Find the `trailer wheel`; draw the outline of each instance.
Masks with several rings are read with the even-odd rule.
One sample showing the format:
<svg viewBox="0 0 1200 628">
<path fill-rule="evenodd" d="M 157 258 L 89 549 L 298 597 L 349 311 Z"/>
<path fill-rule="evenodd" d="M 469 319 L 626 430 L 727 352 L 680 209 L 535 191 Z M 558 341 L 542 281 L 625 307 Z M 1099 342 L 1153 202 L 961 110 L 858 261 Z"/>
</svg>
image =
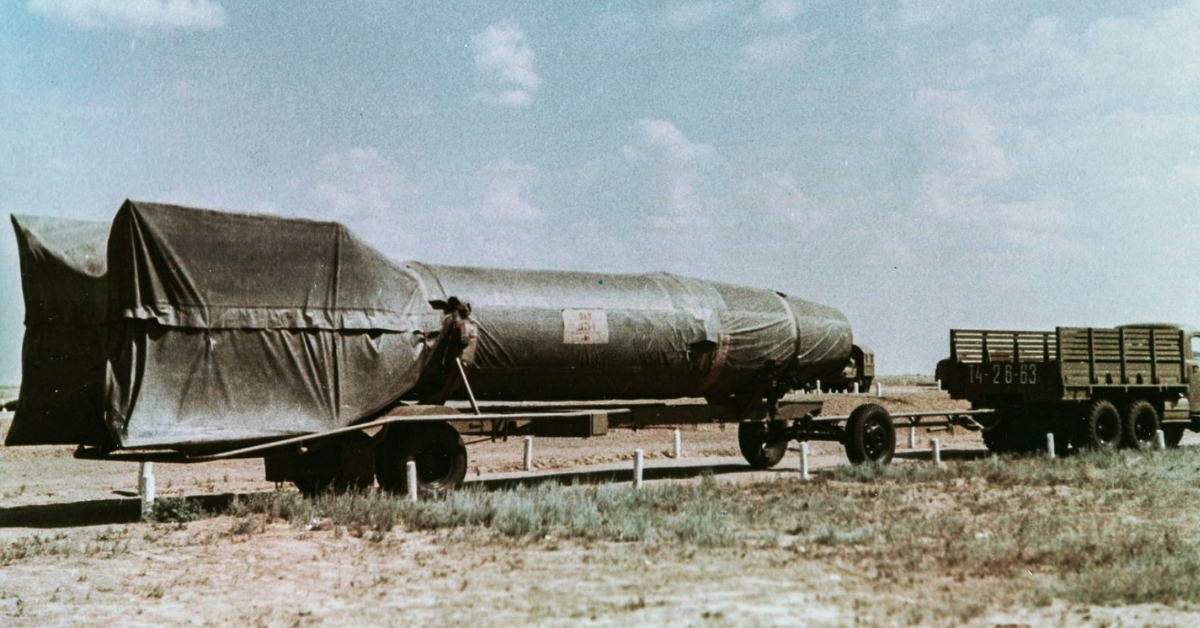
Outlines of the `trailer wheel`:
<svg viewBox="0 0 1200 628">
<path fill-rule="evenodd" d="M 1154 444 L 1155 434 L 1159 428 L 1159 419 L 1157 411 L 1152 404 L 1145 400 L 1134 400 L 1127 406 L 1126 411 L 1122 418 L 1122 445 L 1131 449 L 1147 449 L 1152 448 Z"/>
<path fill-rule="evenodd" d="M 466 474 L 467 464 L 466 450 L 458 431 L 447 423 L 428 423 L 402 427 L 394 424 L 377 448 L 375 474 L 381 488 L 396 493 L 407 492 L 407 461 L 411 459 L 416 462 L 418 492 L 422 495 L 441 495 L 460 486 Z"/>
<path fill-rule="evenodd" d="M 895 450 L 895 429 L 890 415 L 886 409 L 876 404 L 863 404 L 854 409 L 848 418 L 845 429 L 845 445 L 847 456 L 851 463 L 856 464 L 871 462 L 886 464 L 891 461 Z"/>
<path fill-rule="evenodd" d="M 1183 426 L 1171 425 L 1161 427 L 1163 428 L 1166 446 L 1170 448 L 1174 448 L 1178 447 L 1185 433 L 1185 429 Z"/>
<path fill-rule="evenodd" d="M 738 434 L 738 442 L 740 451 L 747 462 L 753 467 L 759 469 L 767 469 L 775 466 L 785 457 L 789 440 L 786 436 L 782 434 L 781 426 L 757 421 L 744 421 L 739 423 Z M 774 422 L 779 425 L 784 422 Z"/>
<path fill-rule="evenodd" d="M 1082 431 L 1081 446 L 1088 448 L 1102 450 L 1112 450 L 1121 442 L 1121 417 L 1113 403 L 1107 400 L 1094 400 L 1086 406 Z"/>
</svg>

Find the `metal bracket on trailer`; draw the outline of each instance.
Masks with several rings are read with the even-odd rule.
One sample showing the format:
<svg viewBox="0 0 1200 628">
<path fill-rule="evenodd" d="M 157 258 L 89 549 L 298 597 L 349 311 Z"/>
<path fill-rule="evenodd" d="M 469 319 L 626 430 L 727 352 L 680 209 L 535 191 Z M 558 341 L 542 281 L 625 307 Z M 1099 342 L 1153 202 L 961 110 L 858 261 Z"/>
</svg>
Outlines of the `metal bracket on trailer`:
<svg viewBox="0 0 1200 628">
<path fill-rule="evenodd" d="M 926 417 L 943 416 L 949 417 L 947 421 L 938 423 L 950 423 L 953 417 L 969 417 L 975 415 L 995 413 L 993 409 L 982 409 L 978 410 L 927 411 L 889 414 L 893 419 L 908 419 L 911 426 L 920 426 L 935 425 L 931 423 L 924 423 L 920 420 Z M 848 420 L 850 415 L 811 416 L 811 421 L 835 423 Z M 971 423 L 979 424 L 970 419 Z"/>
</svg>

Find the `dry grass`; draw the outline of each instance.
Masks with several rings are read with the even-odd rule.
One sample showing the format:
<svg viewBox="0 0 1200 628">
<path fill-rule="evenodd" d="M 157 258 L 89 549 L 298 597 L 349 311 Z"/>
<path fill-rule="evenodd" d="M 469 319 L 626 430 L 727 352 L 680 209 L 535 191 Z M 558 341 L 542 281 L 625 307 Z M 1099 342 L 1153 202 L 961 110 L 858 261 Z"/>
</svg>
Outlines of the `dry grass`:
<svg viewBox="0 0 1200 628">
<path fill-rule="evenodd" d="M 1048 605 L 1053 599 L 1099 605 L 1200 603 L 1200 533 L 1191 514 L 1200 484 L 1200 464 L 1190 452 L 1180 450 L 1156 454 L 1085 455 L 1052 461 L 1035 458 L 995 458 L 952 464 L 941 470 L 925 465 L 840 467 L 807 483 L 791 478 L 731 485 L 708 478 L 691 484 L 673 483 L 633 492 L 628 486 L 568 487 L 553 485 L 494 492 L 463 490 L 442 499 L 415 504 L 377 493 L 326 495 L 310 501 L 291 491 L 255 495 L 232 505 L 233 534 L 250 534 L 276 520 L 309 530 L 330 527 L 376 541 L 396 527 L 409 531 L 435 531 L 447 542 L 486 544 L 501 541 L 533 543 L 562 539 L 639 544 L 682 551 L 779 548 L 810 560 L 844 564 L 878 582 L 882 588 L 919 586 L 933 576 L 958 582 L 1031 580 L 1028 585 L 978 593 L 955 612 L 967 617 L 992 604 Z"/>
<path fill-rule="evenodd" d="M 10 573 L 39 574 L 54 586 L 0 597 L 0 613 L 51 618 L 59 585 L 73 592 L 70 604 L 86 607 L 89 595 L 111 600 L 126 596 L 167 609 L 189 595 L 231 595 L 278 581 L 279 591 L 306 590 L 314 598 L 338 600 L 358 614 L 317 616 L 359 620 L 374 607 L 353 605 L 363 589 L 408 604 L 419 586 L 431 617 L 440 617 L 441 600 L 456 599 L 466 617 L 488 617 L 497 605 L 510 604 L 508 618 L 625 617 L 632 623 L 661 623 L 664 608 L 686 599 L 696 625 L 740 625 L 753 622 L 735 613 L 742 599 L 786 581 L 787 586 L 753 602 L 762 609 L 790 594 L 785 608 L 835 608 L 828 625 L 980 625 L 1005 624 L 1015 608 L 1039 626 L 1070 613 L 1073 625 L 1102 624 L 1105 612 L 1145 613 L 1143 605 L 1165 609 L 1154 622 L 1188 624 L 1200 604 L 1200 530 L 1193 513 L 1200 490 L 1200 458 L 1193 447 L 1165 452 L 1082 455 L 1050 461 L 1037 457 L 951 461 L 940 470 L 924 462 L 887 466 L 841 466 L 819 471 L 809 483 L 787 473 L 768 480 L 652 483 L 638 492 L 626 483 L 596 486 L 545 485 L 496 492 L 475 488 L 416 504 L 375 492 L 305 498 L 292 489 L 243 495 L 222 508 L 209 499 L 172 497 L 158 501 L 154 523 L 37 533 L 0 543 L 0 566 Z M 77 584 L 61 585 L 55 573 L 86 564 Z M 589 594 L 574 596 L 550 585 L 566 578 Z M 258 570 L 264 574 L 249 584 L 224 579 Z M 305 589 L 312 578 L 326 578 L 320 588 Z M 335 588 L 346 578 L 359 583 L 345 590 Z M 224 619 L 245 619 L 266 607 Z M 705 591 L 688 598 L 692 582 Z M 295 618 L 269 615 L 279 624 Z M 730 590 L 734 601 L 717 598 Z"/>
</svg>

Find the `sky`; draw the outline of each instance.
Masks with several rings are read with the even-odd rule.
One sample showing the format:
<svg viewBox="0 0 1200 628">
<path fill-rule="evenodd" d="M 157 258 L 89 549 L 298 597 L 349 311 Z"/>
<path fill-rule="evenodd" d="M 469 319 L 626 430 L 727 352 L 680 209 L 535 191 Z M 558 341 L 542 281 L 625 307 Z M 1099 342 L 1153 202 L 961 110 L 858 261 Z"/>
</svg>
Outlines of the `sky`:
<svg viewBox="0 0 1200 628">
<path fill-rule="evenodd" d="M 1200 1 L 784 0 L 673 2 L 271 2 L 264 0 L 32 0 L 0 4 L 0 212 L 109 220 L 125 198 L 338 221 L 396 260 L 479 266 L 625 272 L 660 271 L 768 288 L 838 308 L 850 319 L 857 341 L 874 348 L 881 374 L 929 373 L 947 352 L 949 328 L 1051 329 L 1057 325 L 1111 325 L 1142 320 L 1200 324 L 1200 154 Z M 0 384 L 19 382 L 23 310 L 15 240 L 0 235 Z"/>
</svg>

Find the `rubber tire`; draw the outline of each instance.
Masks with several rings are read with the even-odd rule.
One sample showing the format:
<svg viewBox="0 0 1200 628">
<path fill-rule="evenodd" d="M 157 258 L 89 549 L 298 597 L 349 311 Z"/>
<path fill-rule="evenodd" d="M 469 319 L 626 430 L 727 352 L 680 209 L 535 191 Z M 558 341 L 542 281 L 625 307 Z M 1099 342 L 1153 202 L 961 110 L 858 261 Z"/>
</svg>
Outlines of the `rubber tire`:
<svg viewBox="0 0 1200 628">
<path fill-rule="evenodd" d="M 1085 408 L 1079 443 L 1082 447 L 1098 450 L 1113 450 L 1121 443 L 1122 423 L 1120 414 L 1112 402 L 1101 399 L 1090 401 Z"/>
<path fill-rule="evenodd" d="M 1129 402 L 1122 417 L 1122 427 L 1121 432 L 1122 446 L 1131 449 L 1142 450 L 1154 448 L 1155 434 L 1160 426 L 1158 412 L 1150 402 L 1140 399 Z"/>
<path fill-rule="evenodd" d="M 766 469 L 774 467 L 786 456 L 789 439 L 771 435 L 780 427 L 778 425 L 774 431 L 769 423 L 758 421 L 744 421 L 738 424 L 738 440 L 739 448 L 745 460 L 753 467 L 757 469 Z"/>
<path fill-rule="evenodd" d="M 1172 425 L 1168 426 L 1163 426 L 1162 428 L 1164 432 L 1165 443 L 1168 448 L 1178 448 L 1187 428 L 1182 426 Z"/>
<path fill-rule="evenodd" d="M 880 464 L 888 464 L 894 456 L 896 439 L 894 424 L 887 410 L 876 404 L 863 404 L 853 410 L 846 423 L 844 444 L 849 461 L 853 464 L 872 462 Z"/>
<path fill-rule="evenodd" d="M 375 472 L 380 487 L 384 490 L 400 494 L 407 493 L 407 461 L 412 458 L 417 464 L 417 486 L 419 494 L 425 497 L 443 495 L 461 486 L 467 472 L 467 453 L 460 434 L 448 422 L 415 424 L 408 426 L 391 425 L 385 439 L 377 446 Z"/>
</svg>

